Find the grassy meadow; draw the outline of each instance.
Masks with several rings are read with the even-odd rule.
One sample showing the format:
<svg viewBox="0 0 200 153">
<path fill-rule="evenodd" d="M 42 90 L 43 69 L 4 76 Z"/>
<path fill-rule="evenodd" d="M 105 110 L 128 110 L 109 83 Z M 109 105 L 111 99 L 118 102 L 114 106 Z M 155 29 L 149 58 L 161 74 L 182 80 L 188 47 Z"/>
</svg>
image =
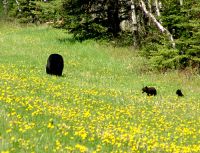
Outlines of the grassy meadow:
<svg viewBox="0 0 200 153">
<path fill-rule="evenodd" d="M 61 30 L 51 28 L 47 26 L 22 26 L 12 23 L 6 23 L 0 22 L 0 153 L 36 153 L 53 152 L 64 153 L 68 152 L 105 153 L 111 152 L 115 153 L 146 153 L 163 153 L 167 152 L 186 153 L 191 153 L 200 152 L 200 76 L 194 75 L 191 70 L 183 71 L 185 72 L 171 71 L 165 73 L 153 72 L 148 72 L 148 66 L 146 60 L 137 55 L 139 53 L 131 48 L 123 48 L 113 47 L 90 40 L 81 43 L 76 41 L 68 34 Z M 46 61 L 50 53 L 58 53 L 62 55 L 64 59 L 64 71 L 62 77 L 51 76 L 46 74 L 45 69 Z M 142 93 L 141 88 L 147 85 L 156 87 L 158 94 L 156 97 L 149 97 Z M 178 98 L 175 93 L 178 88 L 181 88 L 185 96 L 182 98 Z"/>
</svg>

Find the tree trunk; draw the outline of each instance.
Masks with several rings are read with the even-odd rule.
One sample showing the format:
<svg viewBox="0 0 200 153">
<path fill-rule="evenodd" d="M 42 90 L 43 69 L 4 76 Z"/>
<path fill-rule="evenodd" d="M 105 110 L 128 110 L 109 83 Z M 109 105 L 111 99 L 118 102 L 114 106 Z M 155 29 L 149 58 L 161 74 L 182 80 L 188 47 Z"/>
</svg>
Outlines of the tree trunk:
<svg viewBox="0 0 200 153">
<path fill-rule="evenodd" d="M 180 4 L 182 7 L 183 3 L 183 0 L 180 0 Z"/>
<path fill-rule="evenodd" d="M 156 8 L 155 12 L 156 10 L 156 14 L 159 18 L 160 14 L 160 11 L 159 4 L 158 0 L 155 0 L 155 10 Z"/>
<path fill-rule="evenodd" d="M 4 14 L 6 17 L 8 13 L 8 0 L 3 0 L 2 3 L 3 1 Z"/>
<path fill-rule="evenodd" d="M 20 4 L 19 4 L 18 0 L 15 0 L 18 7 L 18 11 L 21 12 Z"/>
<path fill-rule="evenodd" d="M 166 34 L 171 42 L 173 48 L 175 48 L 175 44 L 172 34 L 165 28 L 164 28 L 160 22 L 158 22 L 154 15 L 148 11 L 144 2 L 142 1 L 144 0 L 140 0 L 140 6 L 141 8 L 144 12 L 153 22 L 161 32 Z"/>
<path fill-rule="evenodd" d="M 133 46 L 136 47 L 139 45 L 139 40 L 138 27 L 137 23 L 138 24 L 137 22 L 136 11 L 135 5 L 133 0 L 131 0 L 131 12 L 132 26 L 133 24 L 132 28 L 133 26 L 132 30 L 134 39 L 134 42 Z"/>
<path fill-rule="evenodd" d="M 117 36 L 120 30 L 120 24 L 119 15 L 119 11 L 118 0 L 110 0 L 108 6 L 107 14 L 108 18 L 109 30 L 113 35 L 115 37 Z"/>
</svg>

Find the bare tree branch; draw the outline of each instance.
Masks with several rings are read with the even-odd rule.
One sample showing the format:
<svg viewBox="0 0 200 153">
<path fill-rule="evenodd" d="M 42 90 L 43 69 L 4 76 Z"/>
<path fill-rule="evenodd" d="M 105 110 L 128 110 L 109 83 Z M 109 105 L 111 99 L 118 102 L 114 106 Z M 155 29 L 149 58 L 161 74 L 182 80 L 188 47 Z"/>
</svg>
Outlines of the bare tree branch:
<svg viewBox="0 0 200 153">
<path fill-rule="evenodd" d="M 15 0 L 18 6 L 18 11 L 21 12 L 20 5 L 18 1 L 19 0 Z"/>
<path fill-rule="evenodd" d="M 155 0 L 156 13 L 158 17 L 159 15 L 160 17 L 160 11 L 159 4 L 158 0 Z"/>
<path fill-rule="evenodd" d="M 8 11 L 8 1 L 6 0 L 4 0 L 2 1 L 4 9 L 4 14 L 7 15 Z"/>
<path fill-rule="evenodd" d="M 140 0 L 140 6 L 141 8 L 148 17 L 154 22 L 157 27 L 162 33 L 166 33 L 166 34 L 169 38 L 170 42 L 171 41 L 173 49 L 174 47 L 175 49 L 175 44 L 172 34 L 165 28 L 164 28 L 160 22 L 158 22 L 154 15 L 148 11 L 144 2 L 142 1 L 144 0 Z"/>
<path fill-rule="evenodd" d="M 132 26 L 132 30 L 134 37 L 135 41 L 134 39 L 134 46 L 137 47 L 139 41 L 138 40 L 138 24 L 137 26 L 138 23 L 136 15 L 136 9 L 135 5 L 134 0 L 131 0 L 131 12 Z"/>
<path fill-rule="evenodd" d="M 180 4 L 182 7 L 183 3 L 183 0 L 180 0 Z"/>
</svg>

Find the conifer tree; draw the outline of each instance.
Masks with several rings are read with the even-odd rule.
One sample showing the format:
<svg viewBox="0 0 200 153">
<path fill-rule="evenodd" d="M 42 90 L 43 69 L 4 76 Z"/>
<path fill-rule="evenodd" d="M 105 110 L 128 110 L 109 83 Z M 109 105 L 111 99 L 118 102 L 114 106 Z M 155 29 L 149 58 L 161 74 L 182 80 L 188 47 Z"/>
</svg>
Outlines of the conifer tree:
<svg viewBox="0 0 200 153">
<path fill-rule="evenodd" d="M 16 7 L 18 7 L 16 4 L 14 10 L 12 10 L 12 15 L 16 16 L 15 17 L 20 19 L 20 22 L 25 23 L 34 23 L 37 19 L 36 14 L 35 16 L 34 12 L 36 9 L 36 0 L 19 0 L 20 10 L 20 12 L 18 8 Z"/>
<path fill-rule="evenodd" d="M 189 66 L 198 67 L 200 66 L 200 14 L 200 4 L 198 0 L 189 0 L 187 1 L 182 2 L 184 3 L 179 3 L 176 1 L 172 1 L 175 3 L 171 3 L 171 5 L 166 8 L 165 7 L 165 12 L 163 14 L 163 21 L 167 26 L 169 30 L 173 33 L 174 37 L 176 40 L 176 46 L 179 52 L 177 56 L 179 60 L 177 60 L 181 63 L 179 63 L 182 68 Z"/>
<path fill-rule="evenodd" d="M 149 57 L 154 66 L 161 68 L 184 68 L 190 66 L 200 69 L 200 12 L 200 4 L 198 0 L 179 1 L 175 0 L 171 0 L 167 1 L 163 1 L 163 6 L 161 12 L 161 16 L 160 18 L 164 27 L 166 27 L 173 36 L 174 40 L 175 38 L 176 47 L 175 49 L 171 48 L 171 47 L 164 37 L 158 37 L 153 44 L 151 40 L 151 47 L 149 47 L 148 42 L 145 52 L 145 56 Z M 148 40 L 151 37 L 147 37 Z"/>
<path fill-rule="evenodd" d="M 185 2 L 184 2 L 182 7 L 181 8 L 182 17 L 184 18 L 184 22 L 181 23 L 177 25 L 180 28 L 185 30 L 181 31 L 181 35 L 179 39 L 178 40 L 179 48 L 182 58 L 180 62 L 184 65 L 182 66 L 189 66 L 196 67 L 200 68 L 200 4 L 198 0 L 189 0 Z"/>
<path fill-rule="evenodd" d="M 117 0 L 72 0 L 64 0 L 63 2 L 62 9 L 61 13 L 65 21 L 65 28 L 74 34 L 77 38 L 81 39 L 96 38 L 109 37 L 109 36 L 113 37 L 117 37 L 121 29 L 120 28 L 120 23 L 124 18 L 128 16 L 120 12 L 122 7 L 125 8 L 128 4 L 128 3 L 122 0 L 121 1 Z M 127 13 L 130 9 L 129 10 L 125 9 L 122 10 Z"/>
</svg>

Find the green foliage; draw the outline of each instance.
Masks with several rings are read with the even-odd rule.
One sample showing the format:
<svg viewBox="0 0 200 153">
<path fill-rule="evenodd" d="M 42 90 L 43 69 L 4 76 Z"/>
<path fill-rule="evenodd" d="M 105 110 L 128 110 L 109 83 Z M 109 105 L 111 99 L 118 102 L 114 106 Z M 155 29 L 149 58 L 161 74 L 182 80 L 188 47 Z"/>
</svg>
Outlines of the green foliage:
<svg viewBox="0 0 200 153">
<path fill-rule="evenodd" d="M 58 12 L 61 2 L 60 0 L 53 1 L 49 1 L 31 0 L 19 0 L 19 7 L 15 2 L 10 12 L 10 15 L 16 18 L 18 18 L 21 23 L 43 23 L 49 21 L 55 22 L 56 21 L 60 19 L 61 17 Z"/>
<path fill-rule="evenodd" d="M 0 4 L 0 17 L 4 16 L 3 15 L 3 6 L 1 2 Z"/>
<path fill-rule="evenodd" d="M 119 35 L 120 31 L 120 21 L 123 19 L 121 18 L 126 19 L 128 18 L 127 7 L 127 3 L 123 3 L 119 1 L 111 0 L 105 1 L 107 0 L 94 0 L 96 1 L 88 0 L 84 1 L 80 0 L 68 1 L 70 0 L 63 0 L 63 2 L 61 8 L 61 14 L 64 19 L 64 28 L 70 32 L 74 34 L 75 38 L 82 40 L 94 38 L 111 38 L 115 37 L 115 38 Z M 120 13 L 120 8 L 121 10 L 124 6 L 124 11 L 122 11 L 127 13 L 127 14 Z"/>
<path fill-rule="evenodd" d="M 73 33 L 75 38 L 78 40 L 82 41 L 83 40 L 94 38 L 98 39 L 99 38 L 105 38 L 106 36 L 107 29 L 104 27 L 96 23 L 91 22 L 91 23 L 88 24 L 88 23 L 77 24 L 73 23 L 69 30 L 69 32 L 72 32 Z"/>
<path fill-rule="evenodd" d="M 45 1 L 37 0 L 19 0 L 19 7 L 14 0 L 9 0 L 9 14 L 14 17 L 19 19 L 20 22 L 27 23 L 44 23 L 46 22 L 53 23 L 55 27 L 64 29 L 73 34 L 76 39 L 82 41 L 88 39 L 100 39 L 113 40 L 111 41 L 115 46 L 134 45 L 144 48 L 142 54 L 150 60 L 154 67 L 158 67 L 160 69 L 161 67 L 176 68 L 184 68 L 190 66 L 200 68 L 200 48 L 199 44 L 200 40 L 200 5 L 199 0 L 192 0 L 184 1 L 182 6 L 178 0 L 162 0 L 161 16 L 159 18 L 155 15 L 163 26 L 172 34 L 176 44 L 176 49 L 172 49 L 169 39 L 163 34 L 161 34 L 153 22 L 145 15 L 140 6 L 138 1 L 134 1 L 137 17 L 137 32 L 127 32 L 121 31 L 119 26 L 121 21 L 127 20 L 131 20 L 131 12 L 130 1 L 120 0 L 50 0 Z M 150 9 L 149 5 L 151 5 L 152 13 L 155 14 L 155 8 L 151 2 L 147 6 L 148 11 Z M 1 3 L 0 8 L 0 14 L 2 12 L 3 8 Z"/>
<path fill-rule="evenodd" d="M 120 32 L 118 36 L 117 37 L 113 39 L 111 37 L 112 42 L 111 40 L 111 44 L 114 46 L 123 47 L 132 47 L 134 42 L 133 33 L 131 32 Z"/>
<path fill-rule="evenodd" d="M 185 19 L 184 22 L 177 24 L 177 27 L 185 30 L 181 32 L 181 34 L 177 42 L 177 47 L 181 52 L 182 54 L 180 55 L 185 55 L 185 57 L 183 61 L 181 62 L 184 62 L 183 66 L 189 66 L 196 67 L 200 68 L 200 48 L 199 44 L 200 40 L 200 3 L 197 1 L 190 1 L 192 2 L 187 1 L 181 9 L 182 17 L 183 18 Z"/>
<path fill-rule="evenodd" d="M 175 0 L 171 0 L 168 4 L 164 2 L 164 6 L 161 19 L 162 23 L 169 31 L 173 36 L 175 40 L 176 45 L 176 49 L 170 48 L 170 44 L 166 42 L 166 38 L 165 38 L 157 33 L 148 36 L 145 40 L 146 41 L 143 54 L 144 55 L 149 58 L 154 67 L 161 68 L 183 68 L 191 66 L 195 67 L 200 69 L 200 48 L 199 44 L 200 40 L 200 3 L 197 1 L 190 1 L 184 2 L 182 6 Z"/>
<path fill-rule="evenodd" d="M 61 17 L 59 13 L 59 9 L 61 2 L 62 1 L 58 0 L 56 1 L 49 1 L 45 2 L 41 1 L 37 1 L 36 4 L 38 9 L 33 12 L 36 16 L 37 14 L 38 20 L 41 22 L 39 23 L 43 23 L 46 22 L 51 21 L 55 22 L 61 19 Z"/>
<path fill-rule="evenodd" d="M 20 22 L 23 23 L 33 23 L 37 20 L 37 16 L 32 12 L 36 10 L 36 1 L 34 0 L 21 0 L 19 1 L 20 3 L 20 9 L 21 11 L 18 10 L 17 6 L 15 7 L 15 11 L 17 11 L 15 15 L 16 15 L 17 18 L 20 18 Z"/>
<path fill-rule="evenodd" d="M 163 48 L 163 46 L 159 46 L 158 49 L 158 51 L 152 51 L 150 52 L 151 54 L 150 62 L 152 66 L 161 70 L 164 69 L 169 69 L 167 68 L 174 69 L 179 67 L 179 65 L 180 56 L 178 56 L 178 53 L 179 51 L 175 49 Z"/>
<path fill-rule="evenodd" d="M 70 32 L 73 33 L 75 38 L 79 40 L 82 40 L 94 38 L 102 38 L 105 34 L 106 36 L 107 28 L 103 25 L 104 19 L 102 18 L 100 18 L 97 16 L 94 17 L 94 14 L 90 12 L 90 9 L 92 9 L 92 7 L 96 7 L 94 5 L 95 2 L 91 2 L 89 5 L 90 2 L 88 1 L 80 1 L 82 0 L 70 1 L 67 0 L 63 1 L 61 9 L 61 14 L 64 19 L 64 25 L 66 26 L 62 27 L 66 29 Z"/>
<path fill-rule="evenodd" d="M 180 67 L 180 59 L 182 58 L 184 58 L 179 56 L 179 51 L 180 50 L 171 48 L 170 44 L 166 41 L 164 39 L 165 37 L 161 35 L 158 35 L 156 38 L 155 35 L 151 37 L 147 37 L 151 40 L 145 39 L 148 40 L 146 44 L 144 44 L 143 50 L 141 53 L 141 55 L 146 57 L 149 61 L 149 63 L 150 67 L 161 70 L 171 69 L 175 69 Z"/>
</svg>

